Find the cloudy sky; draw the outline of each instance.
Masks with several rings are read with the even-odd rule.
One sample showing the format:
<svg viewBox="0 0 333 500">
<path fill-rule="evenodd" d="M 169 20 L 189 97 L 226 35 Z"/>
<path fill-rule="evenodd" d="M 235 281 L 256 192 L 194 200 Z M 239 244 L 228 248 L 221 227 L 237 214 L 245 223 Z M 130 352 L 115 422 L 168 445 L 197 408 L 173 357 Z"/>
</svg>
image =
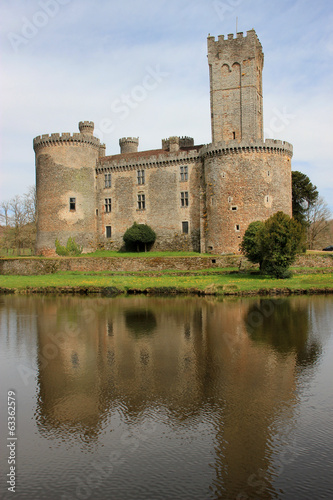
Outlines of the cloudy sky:
<svg viewBox="0 0 333 500">
<path fill-rule="evenodd" d="M 255 28 L 263 47 L 265 58 L 263 77 L 265 137 L 286 140 L 294 145 L 293 169 L 307 173 L 333 211 L 332 118 L 333 3 L 327 0 L 185 0 L 1 0 L 0 8 L 1 24 L 1 177 L 0 200 L 6 200 L 17 194 L 22 194 L 36 181 L 32 140 L 37 135 L 56 132 L 76 132 L 79 120 L 94 120 L 96 134 L 107 146 L 106 155 L 119 153 L 119 137 L 140 136 L 139 150 L 160 148 L 162 138 L 174 135 L 193 136 L 196 144 L 210 143 L 211 139 L 209 99 L 209 82 L 206 49 L 207 35 L 235 33 L 237 17 L 239 32 Z"/>
</svg>

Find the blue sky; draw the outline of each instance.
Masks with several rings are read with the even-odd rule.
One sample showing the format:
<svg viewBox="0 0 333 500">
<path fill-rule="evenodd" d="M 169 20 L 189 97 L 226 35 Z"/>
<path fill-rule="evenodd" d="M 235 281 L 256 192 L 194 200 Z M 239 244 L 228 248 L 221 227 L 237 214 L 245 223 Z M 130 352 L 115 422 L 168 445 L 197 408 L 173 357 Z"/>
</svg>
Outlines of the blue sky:
<svg viewBox="0 0 333 500">
<path fill-rule="evenodd" d="M 96 133 L 107 146 L 106 154 L 119 153 L 119 137 L 140 136 L 139 150 L 160 148 L 162 138 L 174 135 L 193 136 L 197 145 L 211 142 L 209 98 L 209 83 L 206 50 L 207 35 L 235 33 L 238 17 L 238 32 L 255 28 L 263 47 L 265 58 L 263 77 L 265 137 L 286 140 L 294 145 L 293 169 L 307 173 L 333 211 L 332 138 L 333 4 L 327 0 L 272 0 L 268 2 L 261 0 L 125 0 L 121 2 L 112 0 L 2 0 L 0 5 L 1 27 L 1 98 L 1 172 L 0 201 L 24 193 L 35 181 L 34 156 L 31 139 L 40 134 L 56 132 L 76 132 L 79 120 L 91 120 L 95 122 Z"/>
</svg>

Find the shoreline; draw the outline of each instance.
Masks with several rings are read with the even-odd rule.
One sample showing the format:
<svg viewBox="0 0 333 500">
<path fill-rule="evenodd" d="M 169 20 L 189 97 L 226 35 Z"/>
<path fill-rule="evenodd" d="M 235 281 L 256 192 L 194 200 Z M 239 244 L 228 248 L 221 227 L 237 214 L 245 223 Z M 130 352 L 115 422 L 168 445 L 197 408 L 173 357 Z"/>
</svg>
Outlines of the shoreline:
<svg viewBox="0 0 333 500">
<path fill-rule="evenodd" d="M 0 295 L 6 295 L 10 294 L 21 295 L 64 295 L 64 294 L 92 296 L 100 295 L 108 297 L 123 295 L 145 295 L 149 296 L 164 295 L 170 295 L 219 296 L 232 296 L 236 297 L 257 296 L 273 296 L 306 295 L 333 294 L 333 287 L 292 288 L 288 287 L 256 288 L 249 290 L 228 289 L 228 287 L 216 287 L 212 286 L 205 289 L 200 289 L 192 287 L 187 288 L 162 286 L 161 287 L 133 288 L 121 289 L 116 287 L 76 286 L 59 286 L 57 287 L 48 286 L 44 287 L 36 287 L 12 288 L 0 287 Z"/>
</svg>

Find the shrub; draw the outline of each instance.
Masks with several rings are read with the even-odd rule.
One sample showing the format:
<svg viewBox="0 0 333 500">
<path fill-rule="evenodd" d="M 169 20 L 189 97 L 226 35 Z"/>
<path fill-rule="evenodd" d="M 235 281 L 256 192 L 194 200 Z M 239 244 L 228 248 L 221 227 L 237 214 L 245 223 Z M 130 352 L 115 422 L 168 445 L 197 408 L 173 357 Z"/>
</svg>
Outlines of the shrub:
<svg viewBox="0 0 333 500">
<path fill-rule="evenodd" d="M 292 275 L 288 270 L 289 266 L 294 262 L 296 255 L 301 249 L 304 232 L 300 223 L 280 211 L 276 213 L 263 223 L 259 221 L 250 224 L 244 235 L 241 246 L 241 250 L 251 262 L 259 263 L 260 268 L 263 273 L 271 275 L 277 278 L 287 278 Z"/>
<path fill-rule="evenodd" d="M 139 252 L 142 247 L 146 253 L 148 247 L 149 247 L 155 242 L 156 238 L 156 234 L 151 227 L 145 224 L 138 224 L 135 222 L 130 228 L 128 228 L 124 234 L 123 239 L 128 250 L 135 249 Z"/>
<path fill-rule="evenodd" d="M 83 249 L 83 247 L 81 247 L 76 243 L 74 238 L 70 237 L 69 237 L 67 241 L 67 242 L 66 246 L 62 246 L 57 238 L 55 242 L 56 252 L 59 256 L 77 256 L 81 254 Z"/>
</svg>

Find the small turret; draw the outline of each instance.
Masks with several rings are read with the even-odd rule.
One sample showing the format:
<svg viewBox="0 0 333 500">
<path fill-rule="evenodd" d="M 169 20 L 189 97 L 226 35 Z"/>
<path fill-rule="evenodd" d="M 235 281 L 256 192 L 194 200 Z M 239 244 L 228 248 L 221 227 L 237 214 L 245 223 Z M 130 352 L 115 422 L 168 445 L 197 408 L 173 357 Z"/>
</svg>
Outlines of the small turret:
<svg viewBox="0 0 333 500">
<path fill-rule="evenodd" d="M 133 153 L 138 152 L 138 150 L 139 138 L 129 137 L 125 138 L 123 138 L 119 139 L 119 143 L 121 151 L 121 154 L 128 153 Z"/>
<path fill-rule="evenodd" d="M 167 150 L 165 151 L 175 152 L 182 148 L 195 146 L 194 145 L 194 139 L 190 137 L 186 136 L 179 137 L 175 136 L 173 136 L 166 139 L 162 139 L 162 149 Z"/>
<path fill-rule="evenodd" d="M 94 122 L 88 121 L 80 121 L 79 124 L 79 129 L 81 134 L 86 134 L 93 135 L 94 129 Z"/>
</svg>

